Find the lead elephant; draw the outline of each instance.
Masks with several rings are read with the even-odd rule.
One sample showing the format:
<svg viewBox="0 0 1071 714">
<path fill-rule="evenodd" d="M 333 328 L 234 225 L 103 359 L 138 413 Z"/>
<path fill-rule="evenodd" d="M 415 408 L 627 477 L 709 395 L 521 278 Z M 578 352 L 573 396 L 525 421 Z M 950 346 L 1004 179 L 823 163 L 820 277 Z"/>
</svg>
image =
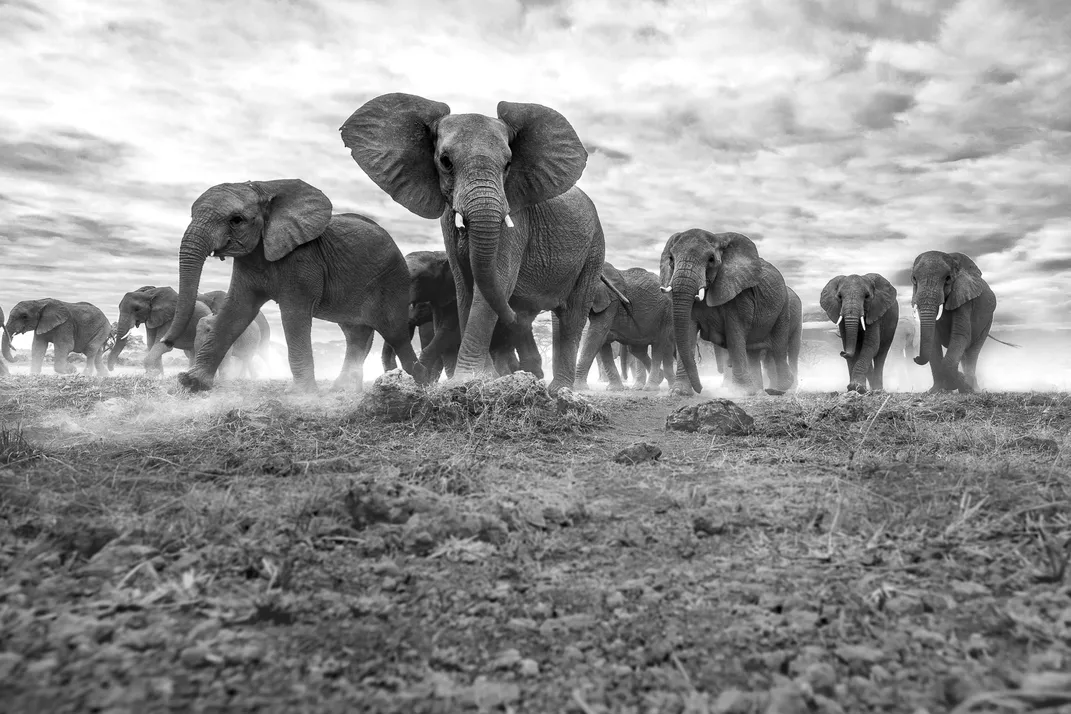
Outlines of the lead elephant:
<svg viewBox="0 0 1071 714">
<path fill-rule="evenodd" d="M 267 366 L 270 364 L 270 339 L 271 331 L 269 323 L 262 311 L 258 311 L 254 320 L 259 334 L 259 341 L 256 351 Z M 227 296 L 227 292 L 223 290 L 216 290 L 205 293 L 199 293 L 197 299 L 209 307 L 213 315 L 218 315 Z"/>
<path fill-rule="evenodd" d="M 437 381 L 444 367 L 449 378 L 454 374 L 461 337 L 456 298 L 456 286 L 446 251 L 414 251 L 405 256 L 410 275 L 409 291 L 410 307 L 409 327 L 411 340 L 413 331 L 430 320 L 432 326 L 430 339 L 422 329 L 420 361 L 429 371 L 431 381 Z M 541 358 L 529 324 L 518 323 L 510 328 L 496 323 L 490 346 L 490 356 L 496 372 L 502 376 L 520 370 L 529 371 L 542 379 Z M 394 351 L 385 343 L 382 352 L 384 371 L 395 369 Z M 427 312 L 422 315 L 421 305 L 427 305 Z"/>
<path fill-rule="evenodd" d="M 596 286 L 595 294 L 589 313 L 589 325 L 584 334 L 577 369 L 576 389 L 587 389 L 587 375 L 596 356 L 600 356 L 607 377 L 609 390 L 619 390 L 625 388 L 613 362 L 612 342 L 618 342 L 629 348 L 642 349 L 645 355 L 647 348 L 651 347 L 650 369 L 645 383 L 637 385 L 648 390 L 657 390 L 665 375 L 672 382 L 674 369 L 673 356 L 672 303 L 668 296 L 661 291 L 658 276 L 642 268 L 630 268 L 621 272 L 608 262 L 604 262 L 602 274 L 603 282 Z"/>
<path fill-rule="evenodd" d="M 363 386 L 363 364 L 377 331 L 399 354 L 404 369 L 420 383 L 426 383 L 426 371 L 419 365 L 408 337 L 408 270 L 403 256 L 389 234 L 370 218 L 350 213 L 332 215 L 332 203 L 321 191 L 298 178 L 221 184 L 208 189 L 192 204 L 192 219 L 183 236 L 179 253 L 179 299 L 175 318 L 166 336 L 148 354 L 171 348 L 191 324 L 203 265 L 209 255 L 234 258 L 230 286 L 213 332 L 196 355 L 193 369 L 178 376 L 182 385 L 193 391 L 210 389 L 216 372 L 230 347 L 254 319 L 261 306 L 270 298 L 279 304 L 295 391 L 316 391 L 311 334 L 313 317 L 338 323 L 348 343 L 341 373 L 334 383 L 337 388 L 353 383 L 359 391 Z"/>
<path fill-rule="evenodd" d="M 784 394 L 795 381 L 794 371 L 789 364 L 789 346 L 793 329 L 790 309 L 786 310 L 788 291 L 781 273 L 771 264 L 760 257 L 754 243 L 745 235 L 731 232 L 714 234 L 701 229 L 690 229 L 670 236 L 662 253 L 660 264 L 661 289 L 672 294 L 674 327 L 678 364 L 673 393 L 686 395 L 703 390 L 695 362 L 697 332 L 702 338 L 727 349 L 732 371 L 731 386 L 751 395 L 762 388 L 761 382 L 754 379 L 752 365 L 757 363 L 762 349 L 771 349 L 778 383 L 766 391 L 772 394 Z"/>
<path fill-rule="evenodd" d="M 229 377 L 241 378 L 246 377 L 251 379 L 256 378 L 253 361 L 261 346 L 260 328 L 257 322 L 253 320 L 229 348 L 217 372 Z M 210 314 L 200 318 L 197 324 L 194 345 L 194 354 L 198 353 L 209 340 L 215 329 L 218 315 Z M 238 362 L 238 369 L 236 374 L 231 374 L 231 364 Z"/>
<path fill-rule="evenodd" d="M 849 375 L 848 391 L 866 393 L 868 384 L 872 391 L 884 390 L 884 366 L 898 326 L 899 312 L 896 288 L 883 276 L 877 273 L 837 275 L 824 286 L 820 296 L 820 305 L 832 322 L 836 323 L 842 346 L 840 354 L 846 361 Z"/>
<path fill-rule="evenodd" d="M 178 293 L 169 286 L 144 286 L 124 295 L 119 304 L 119 319 L 115 329 L 116 335 L 108 355 L 107 368 L 114 370 L 119 357 L 127 345 L 131 330 L 145 324 L 146 336 L 146 347 L 151 351 L 163 335 L 167 334 L 175 317 L 178 300 Z M 175 340 L 175 347 L 184 351 L 191 368 L 194 362 L 194 345 L 196 333 L 196 321 L 212 313 L 208 305 L 199 301 L 194 305 L 194 318 L 188 326 Z M 162 352 L 159 358 L 145 364 L 145 373 L 163 373 Z"/>
<path fill-rule="evenodd" d="M 88 361 L 84 374 L 88 376 L 98 373 L 103 376 L 107 374 L 102 360 L 103 346 L 110 332 L 110 322 L 100 309 L 88 302 L 71 303 L 50 298 L 21 301 L 12 308 L 4 328 L 4 356 L 10 360 L 10 338 L 34 329 L 34 340 L 32 344 L 30 374 L 40 374 L 47 347 L 51 342 L 54 346 L 54 370 L 61 375 L 77 371 L 68 361 L 68 355 L 73 352 L 85 355 Z"/>
<path fill-rule="evenodd" d="M 914 361 L 920 365 L 930 364 L 933 383 L 930 392 L 958 390 L 962 393 L 974 391 L 977 386 L 976 367 L 979 354 L 989 335 L 997 302 L 996 297 L 973 260 L 964 254 L 927 251 L 916 257 L 912 270 L 912 307 L 918 311 L 920 323 L 920 352 Z M 942 353 L 942 347 L 947 347 L 947 353 Z"/>
<path fill-rule="evenodd" d="M 357 109 L 340 128 L 344 143 L 361 169 L 398 203 L 423 218 L 439 218 L 455 285 L 462 338 L 455 379 L 485 373 L 495 323 L 526 328 L 541 311 L 552 310 L 558 322 L 553 336 L 554 374 L 548 390 L 553 394 L 574 384 L 578 346 L 604 259 L 604 235 L 594 203 L 575 185 L 584 170 L 588 154 L 570 123 L 555 110 L 536 104 L 499 102 L 496 118 L 475 114 L 452 115 L 448 105 L 408 94 L 395 93 L 378 96 Z"/>
<path fill-rule="evenodd" d="M 9 340 L 4 322 L 4 312 L 0 307 L 0 331 L 4 331 L 1 338 L 2 342 L 2 348 L 0 348 L 3 358 L 10 361 L 14 361 L 9 342 Z M 0 376 L 9 376 L 10 372 L 5 362 L 0 358 Z"/>
</svg>

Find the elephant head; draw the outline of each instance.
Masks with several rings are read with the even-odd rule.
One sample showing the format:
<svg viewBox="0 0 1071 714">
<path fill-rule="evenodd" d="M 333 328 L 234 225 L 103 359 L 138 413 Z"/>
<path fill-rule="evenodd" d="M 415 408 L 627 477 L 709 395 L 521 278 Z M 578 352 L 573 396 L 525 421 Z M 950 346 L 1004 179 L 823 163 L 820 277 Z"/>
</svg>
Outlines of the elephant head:
<svg viewBox="0 0 1071 714">
<path fill-rule="evenodd" d="M 936 341 L 935 327 L 945 311 L 952 311 L 983 294 L 985 286 L 981 271 L 972 259 L 961 253 L 947 253 L 939 251 L 928 251 L 921 254 L 915 259 L 912 270 L 912 306 L 919 314 L 920 350 L 914 361 L 921 366 L 930 362 L 931 352 Z"/>
<path fill-rule="evenodd" d="M 181 241 L 179 252 L 179 287 L 176 314 L 162 343 L 169 348 L 184 333 L 193 314 L 204 261 L 212 254 L 220 258 L 254 256 L 270 262 L 278 261 L 300 246 L 318 238 L 328 226 L 332 213 L 332 203 L 321 191 L 299 179 L 282 179 L 220 184 L 207 190 L 193 203 L 190 222 Z"/>
<path fill-rule="evenodd" d="M 741 234 L 731 232 L 714 234 L 701 229 L 692 229 L 670 236 L 662 253 L 660 264 L 660 279 L 663 291 L 672 293 L 676 350 L 694 390 L 701 393 L 701 385 L 695 361 L 696 327 L 691 315 L 693 305 L 697 300 L 710 307 L 720 306 L 732 300 L 744 290 L 760 283 L 762 272 L 762 263 L 755 245 L 751 239 Z"/>
<path fill-rule="evenodd" d="M 109 352 L 107 367 L 113 371 L 118 358 L 127 345 L 130 331 L 144 324 L 154 330 L 158 330 L 172 320 L 175 314 L 178 296 L 172 287 L 143 286 L 124 295 L 119 304 L 119 319 L 115 328 L 116 332 L 114 341 Z"/>
<path fill-rule="evenodd" d="M 453 276 L 445 251 L 414 251 L 406 255 L 405 259 L 410 275 L 410 296 L 409 301 L 411 306 L 435 300 L 438 307 L 446 308 L 450 303 L 438 304 L 445 295 L 451 298 L 451 302 L 456 301 Z"/>
<path fill-rule="evenodd" d="M 615 300 L 619 300 L 627 294 L 627 286 L 624 276 L 610 262 L 604 262 L 601 279 L 596 286 L 595 295 L 590 310 L 594 313 L 603 313 Z"/>
<path fill-rule="evenodd" d="M 468 230 L 469 258 L 473 281 L 503 323 L 509 325 L 516 319 L 503 284 L 508 278 L 496 269 L 498 248 L 504 230 L 514 229 L 510 214 L 560 195 L 576 184 L 586 164 L 587 152 L 570 123 L 560 113 L 539 104 L 498 102 L 497 119 L 477 114 L 451 115 L 449 105 L 409 94 L 393 93 L 374 98 L 355 111 L 340 128 L 343 140 L 355 161 L 377 185 L 408 210 L 424 218 L 439 218 L 452 209 L 456 228 Z"/>
<path fill-rule="evenodd" d="M 51 298 L 21 301 L 12 308 L 4 328 L 5 336 L 9 339 L 32 329 L 36 335 L 44 335 L 55 329 L 70 319 L 71 315 L 66 305 L 59 301 Z"/>
<path fill-rule="evenodd" d="M 409 315 L 408 322 L 411 327 L 417 327 L 433 321 L 434 317 L 430 302 L 416 302 L 410 303 L 408 315 Z"/>
<path fill-rule="evenodd" d="M 855 356 L 860 328 L 864 331 L 878 321 L 896 302 L 896 290 L 882 275 L 874 273 L 863 274 L 839 275 L 830 280 L 821 292 L 820 305 L 831 321 L 835 322 L 841 331 L 842 343 L 841 356 L 847 359 Z"/>
</svg>

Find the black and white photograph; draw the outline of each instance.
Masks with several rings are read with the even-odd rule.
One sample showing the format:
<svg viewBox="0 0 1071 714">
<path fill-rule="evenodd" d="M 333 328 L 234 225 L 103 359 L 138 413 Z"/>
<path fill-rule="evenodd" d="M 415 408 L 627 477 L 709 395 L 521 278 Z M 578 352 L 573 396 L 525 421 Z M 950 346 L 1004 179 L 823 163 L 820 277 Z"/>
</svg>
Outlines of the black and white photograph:
<svg viewBox="0 0 1071 714">
<path fill-rule="evenodd" d="M 284 712 L 660 714 L 1071 714 L 1071 1 L 1049 0 L 0 0 L 0 657 L 0 710 L 14 714 Z"/>
</svg>

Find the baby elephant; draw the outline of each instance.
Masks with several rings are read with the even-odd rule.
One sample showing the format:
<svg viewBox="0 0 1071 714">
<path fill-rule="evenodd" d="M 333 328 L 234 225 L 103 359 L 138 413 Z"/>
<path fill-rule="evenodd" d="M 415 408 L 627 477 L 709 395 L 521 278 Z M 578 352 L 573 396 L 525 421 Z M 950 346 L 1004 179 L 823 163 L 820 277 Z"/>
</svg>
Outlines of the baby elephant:
<svg viewBox="0 0 1071 714">
<path fill-rule="evenodd" d="M 830 320 L 837 324 L 843 347 L 841 355 L 846 359 L 850 378 L 847 390 L 865 393 L 867 381 L 873 391 L 883 390 L 883 369 L 897 327 L 899 311 L 895 287 L 884 277 L 874 272 L 863 275 L 839 275 L 830 280 L 821 293 L 820 304 Z"/>
<path fill-rule="evenodd" d="M 257 322 L 253 321 L 237 338 L 227 352 L 219 369 L 220 373 L 238 378 L 256 378 L 253 366 L 253 360 L 257 353 L 260 343 L 260 330 Z M 200 350 L 202 346 L 215 329 L 218 315 L 213 314 L 202 317 L 197 324 L 193 351 L 195 356 Z M 232 375 L 229 366 L 235 361 L 239 362 L 239 369 L 237 375 Z"/>
</svg>

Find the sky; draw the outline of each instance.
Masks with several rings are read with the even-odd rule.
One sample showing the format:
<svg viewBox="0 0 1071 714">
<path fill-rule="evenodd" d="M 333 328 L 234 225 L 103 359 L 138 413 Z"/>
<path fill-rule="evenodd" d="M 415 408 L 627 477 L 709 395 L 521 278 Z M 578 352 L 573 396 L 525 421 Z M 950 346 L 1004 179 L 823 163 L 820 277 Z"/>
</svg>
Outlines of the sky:
<svg viewBox="0 0 1071 714">
<path fill-rule="evenodd" d="M 177 250 L 193 200 L 215 183 L 297 177 L 325 191 L 337 212 L 359 212 L 389 230 L 403 252 L 443 248 L 439 227 L 396 204 L 361 171 L 343 145 L 337 128 L 364 102 L 382 93 L 404 91 L 447 103 L 453 111 L 494 115 L 498 100 L 541 103 L 568 117 L 590 153 L 579 185 L 595 201 L 605 233 L 607 259 L 620 269 L 637 266 L 655 270 L 668 236 L 691 227 L 746 233 L 814 312 L 822 286 L 836 274 L 879 272 L 891 280 L 907 306 L 912 262 L 924 250 L 963 251 L 975 259 L 999 299 L 993 334 L 1011 334 L 1024 328 L 1071 329 L 1071 5 L 1065 0 L 723 0 L 380 0 L 0 0 L 0 307 L 41 296 L 94 302 L 114 321 L 122 294 L 146 284 L 177 286 Z M 201 290 L 226 288 L 232 263 L 209 260 Z M 336 325 L 315 321 L 314 340 L 342 339 Z M 264 310 L 278 327 L 277 307 Z"/>
</svg>

